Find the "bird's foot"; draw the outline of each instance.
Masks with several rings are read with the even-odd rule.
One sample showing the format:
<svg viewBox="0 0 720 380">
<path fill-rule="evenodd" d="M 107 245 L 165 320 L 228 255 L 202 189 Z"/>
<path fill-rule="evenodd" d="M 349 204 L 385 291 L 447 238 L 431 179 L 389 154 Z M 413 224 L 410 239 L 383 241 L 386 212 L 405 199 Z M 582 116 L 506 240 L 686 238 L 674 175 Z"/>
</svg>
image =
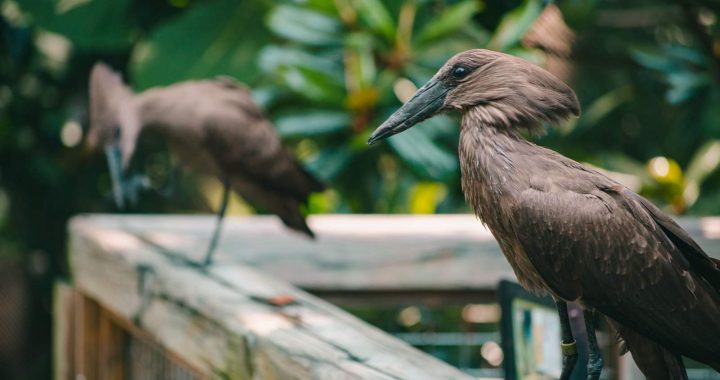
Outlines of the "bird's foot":
<svg viewBox="0 0 720 380">
<path fill-rule="evenodd" d="M 152 276 L 156 274 L 152 267 L 142 264 L 137 267 L 138 277 L 138 295 L 140 303 L 135 313 L 131 318 L 131 319 L 135 325 L 140 326 L 145 313 L 152 302 L 154 293 L 153 292 Z"/>
<path fill-rule="evenodd" d="M 574 340 L 569 343 L 561 342 L 561 350 L 563 357 L 562 367 L 561 380 L 569 380 L 571 376 L 578 359 L 577 346 L 576 341 Z"/>
<path fill-rule="evenodd" d="M 123 190 L 125 199 L 129 200 L 130 206 L 136 206 L 139 200 L 139 195 L 141 191 L 145 191 L 151 189 L 152 187 L 150 180 L 147 176 L 140 174 L 135 174 L 128 177 L 125 181 L 125 186 Z"/>
<path fill-rule="evenodd" d="M 603 360 L 600 348 L 599 348 L 596 335 L 596 321 L 598 314 L 593 310 L 587 309 L 583 311 L 587 334 L 589 351 L 587 369 L 587 380 L 598 380 L 600 376 L 603 366 Z"/>
<path fill-rule="evenodd" d="M 588 358 L 587 373 L 587 380 L 598 380 L 602 371 L 604 364 L 603 359 L 601 355 L 595 355 L 591 353 Z"/>
<path fill-rule="evenodd" d="M 207 252 L 206 256 L 205 257 L 200 264 L 201 269 L 205 270 L 206 269 L 211 266 L 213 262 L 212 259 L 212 252 Z"/>
</svg>

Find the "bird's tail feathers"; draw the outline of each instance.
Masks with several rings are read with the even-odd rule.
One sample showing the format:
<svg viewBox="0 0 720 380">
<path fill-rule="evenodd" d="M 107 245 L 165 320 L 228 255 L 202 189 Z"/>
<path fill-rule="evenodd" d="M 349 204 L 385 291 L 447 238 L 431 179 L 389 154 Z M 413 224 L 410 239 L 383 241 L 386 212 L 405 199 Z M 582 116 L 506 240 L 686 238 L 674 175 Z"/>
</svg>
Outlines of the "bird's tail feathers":
<svg viewBox="0 0 720 380">
<path fill-rule="evenodd" d="M 621 342 L 621 355 L 629 351 L 638 367 L 648 380 L 688 380 L 687 374 L 682 359 L 679 355 L 673 353 L 651 340 L 629 328 L 609 318 L 607 319 L 615 329 Z"/>
<path fill-rule="evenodd" d="M 306 179 L 308 184 L 309 184 L 309 188 L 311 192 L 321 192 L 326 190 L 327 186 L 324 182 L 319 179 L 313 174 L 301 165 L 298 164 L 298 166 L 301 171 Z"/>
<path fill-rule="evenodd" d="M 286 226 L 296 231 L 304 234 L 312 239 L 316 238 L 314 232 L 310 229 L 302 212 L 299 203 L 294 200 L 288 200 L 282 204 L 282 209 L 274 210 L 274 211 L 281 219 Z"/>
</svg>

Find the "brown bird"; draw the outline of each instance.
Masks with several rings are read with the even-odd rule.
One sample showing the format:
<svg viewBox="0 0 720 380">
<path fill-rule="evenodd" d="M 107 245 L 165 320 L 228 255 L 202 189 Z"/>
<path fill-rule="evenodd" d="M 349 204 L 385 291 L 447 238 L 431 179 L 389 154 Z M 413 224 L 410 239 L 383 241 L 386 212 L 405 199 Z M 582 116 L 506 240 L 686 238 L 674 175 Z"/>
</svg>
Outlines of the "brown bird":
<svg viewBox="0 0 720 380">
<path fill-rule="evenodd" d="M 579 104 L 575 94 L 568 86 L 541 68 L 513 56 L 486 50 L 470 50 L 454 56 L 413 97 L 378 128 L 368 140 L 371 144 L 407 129 L 437 113 L 460 109 L 462 116 L 459 150 L 463 193 L 476 214 L 490 229 L 522 285 L 535 293 L 552 295 L 556 300 L 561 319 L 564 361 L 562 379 L 570 377 L 576 358 L 565 302 L 576 302 L 583 307 L 589 342 L 588 379 L 598 379 L 602 367 L 602 358 L 595 338 L 594 311 L 599 311 L 611 320 L 646 376 L 656 379 L 686 378 L 680 354 L 695 359 L 720 371 L 720 261 L 710 258 L 682 228 L 651 203 L 603 174 L 522 138 L 521 129 L 535 130 L 543 123 L 555 123 L 579 114 Z"/>
<path fill-rule="evenodd" d="M 238 82 L 229 78 L 189 81 L 161 88 L 153 88 L 135 95 L 123 82 L 121 76 L 102 63 L 98 63 L 93 68 L 90 78 L 90 129 L 87 142 L 91 146 L 102 145 L 105 149 L 114 185 L 115 200 L 121 207 L 130 189 L 125 180 L 125 172 L 134 153 L 139 136 L 143 130 L 154 130 L 168 140 L 172 151 L 182 164 L 203 173 L 215 176 L 225 184 L 216 227 L 203 264 L 209 264 L 217 243 L 231 188 L 251 204 L 277 215 L 289 228 L 314 237 L 300 209 L 300 205 L 306 202 L 310 192 L 324 191 L 325 185 L 301 167 L 282 143 L 269 120 L 253 101 L 247 88 Z"/>
</svg>

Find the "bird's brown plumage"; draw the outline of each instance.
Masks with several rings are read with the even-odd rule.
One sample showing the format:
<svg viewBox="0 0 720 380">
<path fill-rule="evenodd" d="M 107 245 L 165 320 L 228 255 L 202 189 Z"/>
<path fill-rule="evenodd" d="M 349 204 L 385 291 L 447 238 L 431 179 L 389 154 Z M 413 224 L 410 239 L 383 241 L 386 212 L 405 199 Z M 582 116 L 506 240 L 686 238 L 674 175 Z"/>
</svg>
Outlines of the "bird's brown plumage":
<svg viewBox="0 0 720 380">
<path fill-rule="evenodd" d="M 649 202 L 601 173 L 523 139 L 519 128 L 535 129 L 542 122 L 557 122 L 580 112 L 577 98 L 570 88 L 541 68 L 511 56 L 485 50 L 472 50 L 455 56 L 404 106 L 378 129 L 371 138 L 373 142 L 404 130 L 435 113 L 457 108 L 463 112 L 459 149 L 463 191 L 468 202 L 494 235 L 523 286 L 538 293 L 546 293 L 596 309 L 617 322 L 641 368 L 662 362 L 668 368 L 684 372 L 677 355 L 685 355 L 720 369 L 720 264 L 712 259 L 672 220 Z"/>
<path fill-rule="evenodd" d="M 210 80 L 187 81 L 166 87 L 150 89 L 133 96 L 118 75 L 104 65 L 98 63 L 91 74 L 91 136 L 106 143 L 114 134 L 113 129 L 119 127 L 119 140 L 125 168 L 132 156 L 136 142 L 142 130 L 153 130 L 165 137 L 182 164 L 199 171 L 228 181 L 234 190 L 253 205 L 279 216 L 287 226 L 313 237 L 299 206 L 306 201 L 311 192 L 324 191 L 324 184 L 302 168 L 283 144 L 271 124 L 262 111 L 253 101 L 247 87 L 229 78 Z"/>
</svg>

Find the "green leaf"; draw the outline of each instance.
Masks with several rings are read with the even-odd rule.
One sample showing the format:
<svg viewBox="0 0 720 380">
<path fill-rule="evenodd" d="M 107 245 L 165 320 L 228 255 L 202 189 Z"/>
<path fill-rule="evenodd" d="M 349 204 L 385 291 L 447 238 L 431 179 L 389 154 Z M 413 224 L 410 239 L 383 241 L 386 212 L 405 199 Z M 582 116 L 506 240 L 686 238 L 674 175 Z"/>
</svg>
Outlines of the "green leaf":
<svg viewBox="0 0 720 380">
<path fill-rule="evenodd" d="M 345 56 L 347 74 L 352 73 L 356 78 L 361 87 L 367 87 L 374 83 L 376 78 L 377 72 L 372 41 L 372 37 L 365 33 L 351 33 L 346 40 L 347 49 L 353 53 Z"/>
<path fill-rule="evenodd" d="M 712 140 L 707 142 L 696 151 L 687 168 L 684 174 L 686 181 L 700 184 L 712 173 L 720 167 L 720 141 L 716 140 Z"/>
<path fill-rule="evenodd" d="M 510 48 L 519 43 L 540 14 L 543 8 L 541 0 L 525 0 L 523 4 L 506 15 L 503 18 L 495 33 L 489 43 L 487 47 L 492 50 L 505 51 Z"/>
<path fill-rule="evenodd" d="M 158 85 L 164 85 L 193 78 L 208 78 L 220 75 L 229 75 L 247 83 L 252 82 L 258 73 L 255 63 L 255 58 L 261 46 L 265 44 L 269 36 L 263 33 L 261 16 L 266 10 L 257 2 L 249 1 L 221 0 L 200 3 L 192 7 L 173 20 L 155 29 L 148 40 L 137 46 L 132 54 L 130 67 L 136 87 L 141 89 Z M 253 38 L 244 38 L 248 30 L 253 30 Z"/>
<path fill-rule="evenodd" d="M 433 74 L 440 67 L 450 58 L 459 52 L 476 48 L 479 46 L 483 46 L 488 39 L 487 35 L 483 38 L 472 37 L 455 34 L 452 34 L 448 37 L 440 38 L 429 42 L 423 45 L 422 48 L 415 51 L 413 56 L 414 62 L 408 65 L 421 65 L 427 68 L 432 68 Z M 467 26 L 465 30 L 469 29 Z"/>
<path fill-rule="evenodd" d="M 337 176 L 353 158 L 354 151 L 349 146 L 342 146 L 334 145 L 321 150 L 318 154 L 305 161 L 305 165 L 311 172 L 316 173 L 326 180 L 331 180 Z"/>
<path fill-rule="evenodd" d="M 355 3 L 359 17 L 370 29 L 379 33 L 388 41 L 393 41 L 395 37 L 395 25 L 389 13 L 381 1 L 377 0 L 358 0 Z"/>
<path fill-rule="evenodd" d="M 297 48 L 285 47 L 275 45 L 271 45 L 262 49 L 258 60 L 260 69 L 267 73 L 273 73 L 283 68 L 292 66 L 312 70 L 323 72 L 334 77 L 339 81 L 343 80 L 343 68 L 342 63 L 334 59 L 329 58 Z M 332 51 L 336 56 L 343 53 L 340 51 Z"/>
<path fill-rule="evenodd" d="M 654 70 L 660 71 L 664 73 L 674 72 L 680 70 L 678 63 L 672 60 L 663 52 L 656 49 L 636 48 L 631 48 L 629 51 L 630 57 L 636 62 L 642 66 Z"/>
<path fill-rule="evenodd" d="M 291 91 L 307 99 L 315 101 L 319 103 L 325 103 L 332 106 L 343 105 L 345 98 L 345 91 L 341 84 L 337 82 L 334 78 L 325 73 L 309 69 L 295 67 L 291 67 L 279 71 L 277 78 Z"/>
<path fill-rule="evenodd" d="M 609 91 L 593 101 L 586 109 L 583 113 L 582 118 L 583 125 L 588 126 L 595 125 L 614 110 L 624 103 L 632 99 L 633 93 L 632 88 L 628 85 L 626 85 Z"/>
<path fill-rule="evenodd" d="M 684 62 L 700 66 L 706 66 L 709 62 L 709 58 L 705 55 L 699 50 L 684 46 L 678 45 L 672 45 L 666 46 L 663 49 L 668 56 L 684 61 Z"/>
<path fill-rule="evenodd" d="M 667 101 L 672 104 L 678 104 L 688 99 L 696 94 L 698 90 L 708 85 L 711 81 L 711 77 L 706 73 L 698 73 L 683 71 L 668 74 L 667 78 L 670 88 L 666 94 Z"/>
<path fill-rule="evenodd" d="M 268 18 L 267 25 L 274 33 L 289 40 L 315 46 L 326 45 L 341 44 L 342 40 L 340 34 L 341 30 L 341 25 L 339 21 L 324 14 L 317 12 L 293 6 L 282 5 L 273 9 Z"/>
<path fill-rule="evenodd" d="M 127 48 L 131 41 L 133 27 L 127 14 L 130 4 L 130 0 L 103 0 L 81 1 L 39 0 L 20 1 L 19 4 L 22 10 L 30 14 L 34 23 L 40 27 L 67 37 L 75 46 L 81 49 L 116 50 Z"/>
<path fill-rule="evenodd" d="M 456 155 L 445 150 L 436 145 L 427 135 L 420 125 L 399 135 L 387 140 L 390 145 L 402 160 L 408 164 L 414 171 L 426 178 L 438 181 L 446 181 L 452 177 L 457 171 L 459 166 L 458 160 Z"/>
<path fill-rule="evenodd" d="M 720 140 L 713 140 L 706 143 L 696 151 L 687 168 L 684 174 L 685 184 L 684 182 L 683 197 L 687 207 L 691 206 L 698 200 L 702 183 L 713 173 L 720 167 Z"/>
<path fill-rule="evenodd" d="M 340 111 L 316 110 L 299 110 L 289 115 L 277 118 L 275 122 L 276 127 L 282 138 L 297 137 L 309 137 L 327 134 L 345 130 L 350 122 L 350 117 L 346 112 Z"/>
<path fill-rule="evenodd" d="M 605 152 L 605 153 L 601 155 L 601 167 L 607 170 L 626 174 L 635 178 L 639 181 L 639 187 L 644 187 L 653 186 L 656 182 L 650 175 L 647 170 L 645 164 L 634 159 L 629 156 L 622 153 Z"/>
<path fill-rule="evenodd" d="M 717 105 L 720 104 L 720 86 L 715 85 L 711 88 L 703 98 L 703 107 L 700 119 L 701 126 L 705 136 L 712 137 L 720 137 L 720 113 L 717 109 Z"/>
<path fill-rule="evenodd" d="M 465 0 L 448 7 L 433 20 L 426 24 L 418 36 L 418 42 L 425 43 L 446 36 L 458 30 L 471 21 L 473 16 L 482 9 L 482 3 L 477 0 Z"/>
</svg>

